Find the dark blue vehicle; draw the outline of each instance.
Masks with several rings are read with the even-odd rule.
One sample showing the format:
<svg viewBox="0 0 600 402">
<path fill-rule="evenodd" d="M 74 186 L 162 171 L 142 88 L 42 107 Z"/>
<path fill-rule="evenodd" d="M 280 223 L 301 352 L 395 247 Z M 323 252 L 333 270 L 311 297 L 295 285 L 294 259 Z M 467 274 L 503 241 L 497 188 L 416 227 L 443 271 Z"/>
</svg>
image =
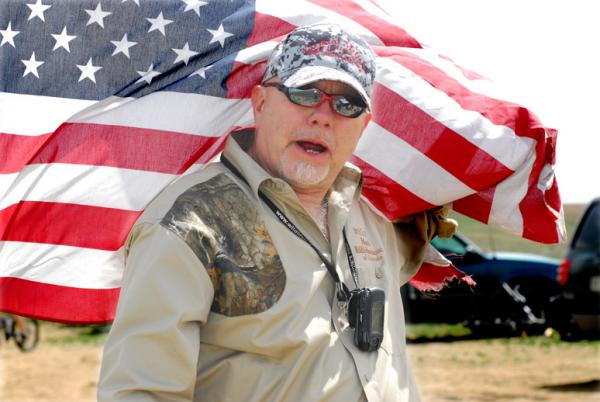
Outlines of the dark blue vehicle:
<svg viewBox="0 0 600 402">
<path fill-rule="evenodd" d="M 402 288 L 407 320 L 412 323 L 426 322 L 449 323 L 461 323 L 469 327 L 474 331 L 487 331 L 493 328 L 505 327 L 512 332 L 524 330 L 531 332 L 542 330 L 547 326 L 548 310 L 552 301 L 562 291 L 557 277 L 559 261 L 554 259 L 531 254 L 506 252 L 486 253 L 459 233 L 448 239 L 435 238 L 432 244 L 443 254 L 452 261 L 455 266 L 473 278 L 477 284 L 474 288 L 462 283 L 452 283 L 438 294 L 423 294 L 408 284 Z"/>
</svg>

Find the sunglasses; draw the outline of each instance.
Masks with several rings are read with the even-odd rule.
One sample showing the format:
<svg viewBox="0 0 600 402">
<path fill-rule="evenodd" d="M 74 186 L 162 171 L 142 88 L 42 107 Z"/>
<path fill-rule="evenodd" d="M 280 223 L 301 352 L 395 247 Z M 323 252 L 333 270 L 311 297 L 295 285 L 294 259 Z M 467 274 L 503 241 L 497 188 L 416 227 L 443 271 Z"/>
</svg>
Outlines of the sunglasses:
<svg viewBox="0 0 600 402">
<path fill-rule="evenodd" d="M 355 118 L 361 115 L 367 107 L 362 100 L 348 97 L 345 95 L 330 95 L 314 87 L 289 88 L 279 83 L 267 83 L 261 85 L 264 87 L 273 87 L 284 93 L 291 102 L 298 105 L 308 107 L 317 107 L 328 100 L 333 111 L 341 116 L 351 118 Z"/>
</svg>

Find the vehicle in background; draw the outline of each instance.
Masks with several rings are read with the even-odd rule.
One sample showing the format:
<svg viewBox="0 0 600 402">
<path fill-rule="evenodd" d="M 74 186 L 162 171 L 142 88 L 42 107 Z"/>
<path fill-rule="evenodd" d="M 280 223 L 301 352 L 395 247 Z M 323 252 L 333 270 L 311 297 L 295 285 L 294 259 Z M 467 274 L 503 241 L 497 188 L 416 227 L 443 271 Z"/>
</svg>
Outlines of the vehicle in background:
<svg viewBox="0 0 600 402">
<path fill-rule="evenodd" d="M 515 334 L 524 331 L 531 333 L 541 333 L 548 325 L 548 320 L 553 315 L 548 312 L 550 304 L 561 292 L 562 288 L 557 279 L 559 261 L 553 259 L 532 254 L 504 252 L 488 253 L 483 251 L 475 244 L 459 233 L 448 239 L 436 238 L 431 242 L 439 251 L 452 261 L 455 266 L 471 277 L 477 284 L 474 288 L 462 282 L 454 282 L 438 293 L 434 294 L 423 293 L 408 285 L 401 288 L 405 305 L 406 319 L 408 323 L 438 323 L 463 324 L 477 334 Z"/>
<path fill-rule="evenodd" d="M 564 259 L 560 265 L 558 280 L 565 286 L 560 299 L 555 300 L 556 310 L 559 315 L 555 321 L 564 323 L 556 328 L 564 338 L 600 337 L 600 197 L 590 203 L 581 217 L 576 227 L 568 250 Z"/>
</svg>

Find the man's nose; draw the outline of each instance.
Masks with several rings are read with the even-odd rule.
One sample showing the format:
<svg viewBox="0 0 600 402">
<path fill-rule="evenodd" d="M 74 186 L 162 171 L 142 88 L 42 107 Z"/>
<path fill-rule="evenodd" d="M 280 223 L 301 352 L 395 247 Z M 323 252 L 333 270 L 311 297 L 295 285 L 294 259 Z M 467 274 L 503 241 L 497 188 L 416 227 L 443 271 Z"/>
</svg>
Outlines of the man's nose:
<svg viewBox="0 0 600 402">
<path fill-rule="evenodd" d="M 319 105 L 315 107 L 311 108 L 310 120 L 311 124 L 315 124 L 320 125 L 324 127 L 330 127 L 335 113 L 332 109 L 331 104 L 329 98 L 328 100 Z"/>
</svg>

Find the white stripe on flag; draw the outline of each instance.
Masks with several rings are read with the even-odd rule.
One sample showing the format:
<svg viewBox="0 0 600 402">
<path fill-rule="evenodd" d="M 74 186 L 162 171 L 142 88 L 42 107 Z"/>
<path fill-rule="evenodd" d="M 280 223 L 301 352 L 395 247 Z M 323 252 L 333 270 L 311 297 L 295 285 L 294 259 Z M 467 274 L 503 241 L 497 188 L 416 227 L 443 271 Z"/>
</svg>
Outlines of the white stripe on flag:
<svg viewBox="0 0 600 402">
<path fill-rule="evenodd" d="M 492 226 L 501 227 L 513 233 L 523 233 L 523 217 L 518 207 L 520 202 L 525 198 L 528 188 L 528 180 L 530 173 L 536 158 L 529 158 L 520 168 L 508 177 L 496 185 L 489 218 L 487 223 Z"/>
<path fill-rule="evenodd" d="M 422 199 L 434 205 L 442 205 L 450 201 L 475 193 L 475 191 L 450 174 L 440 166 L 412 146 L 375 123 L 371 122 L 357 147 L 355 155 L 371 165 Z"/>
<path fill-rule="evenodd" d="M 274 16 L 296 26 L 308 25 L 323 22 L 338 24 L 359 35 L 372 45 L 383 45 L 383 42 L 372 32 L 360 24 L 331 10 L 308 1 L 296 1 L 266 0 L 256 0 L 255 6 L 258 13 L 260 13 Z"/>
<path fill-rule="evenodd" d="M 459 104 L 443 92 L 436 89 L 427 82 L 400 64 L 390 59 L 384 58 L 379 58 L 377 75 L 376 80 L 398 94 L 442 124 L 449 128 L 492 156 L 511 170 L 516 170 L 530 155 L 531 150 L 536 146 L 533 139 L 516 136 L 513 130 L 505 126 L 495 125 L 479 113 L 462 109 Z"/>
<path fill-rule="evenodd" d="M 369 14 L 374 15 L 382 19 L 387 21 L 389 23 L 394 25 L 399 26 L 392 16 L 370 0 L 351 0 L 362 8 Z"/>
<path fill-rule="evenodd" d="M 112 167 L 85 165 L 53 163 L 29 165 L 22 170 L 12 186 L 9 196 L 0 200 L 0 210 L 20 201 L 38 201 L 68 203 L 122 209 L 126 210 L 141 211 L 158 192 L 176 178 L 176 175 Z M 15 176 L 13 174 L 0 176 Z"/>
<path fill-rule="evenodd" d="M 7 195 L 9 190 L 10 190 L 12 184 L 18 176 L 18 173 L 12 173 L 8 174 L 0 174 L 0 201 L 3 205 L 3 200 L 6 195 Z M 0 209 L 2 209 L 1 206 Z"/>
<path fill-rule="evenodd" d="M 241 63 L 248 64 L 255 64 L 262 61 L 265 61 L 269 56 L 275 47 L 279 43 L 276 41 L 265 41 L 252 46 L 246 48 L 239 51 L 236 56 L 236 61 Z"/>
<path fill-rule="evenodd" d="M 123 265 L 123 248 L 116 251 L 106 251 L 76 247 L 45 244 L 5 241 L 1 241 L 0 246 L 0 277 L 13 277 L 57 285 L 93 289 L 106 289 L 119 287 L 121 283 Z"/>
<path fill-rule="evenodd" d="M 72 117 L 69 121 L 74 122 L 91 123 L 134 127 L 216 137 L 226 134 L 231 126 L 247 123 L 252 120 L 251 105 L 249 99 L 227 99 L 203 95 L 163 91 L 153 93 L 138 99 L 128 98 L 110 97 Z"/>
<path fill-rule="evenodd" d="M 52 132 L 62 123 L 76 113 L 96 103 L 97 101 L 70 99 L 54 97 L 26 95 L 10 93 L 0 92 L 0 133 L 4 133 L 33 136 Z"/>
<path fill-rule="evenodd" d="M 481 79 L 470 79 L 466 77 L 462 69 L 450 60 L 441 56 L 429 48 L 403 48 L 402 50 L 406 52 L 411 53 L 417 57 L 428 62 L 434 66 L 440 69 L 451 78 L 457 81 L 471 92 L 481 94 L 487 97 L 500 100 L 511 100 L 513 103 L 515 99 L 515 94 L 511 94 L 507 91 L 505 86 L 497 85 L 487 78 Z"/>
</svg>

